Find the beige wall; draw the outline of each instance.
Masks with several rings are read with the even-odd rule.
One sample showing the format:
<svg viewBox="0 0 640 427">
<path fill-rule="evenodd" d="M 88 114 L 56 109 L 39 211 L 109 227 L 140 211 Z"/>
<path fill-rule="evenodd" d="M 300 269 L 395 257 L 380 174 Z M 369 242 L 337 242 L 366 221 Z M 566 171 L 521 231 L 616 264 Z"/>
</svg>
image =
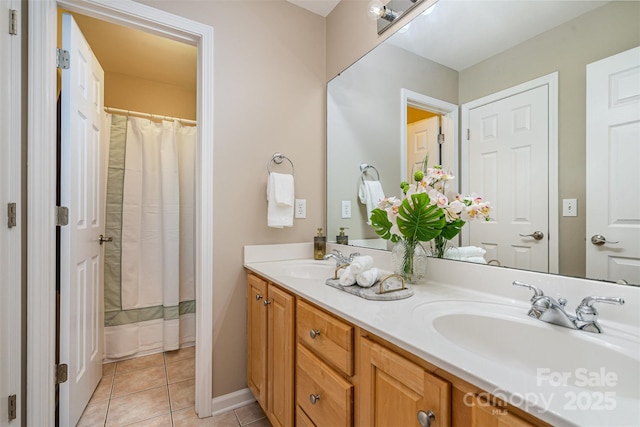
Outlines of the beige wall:
<svg viewBox="0 0 640 427">
<path fill-rule="evenodd" d="M 559 235 L 560 259 L 559 272 L 564 275 L 584 277 L 586 272 L 585 260 L 586 256 L 586 171 L 585 167 L 586 157 L 586 111 L 585 107 L 586 91 L 586 65 L 595 61 L 640 45 L 640 2 L 617 2 L 586 14 L 566 24 L 532 39 L 512 50 L 507 51 L 460 73 L 460 104 L 553 72 L 559 71 L 559 199 L 578 198 L 578 217 L 565 217 L 561 216 L 562 202 L 559 203 Z"/>
<path fill-rule="evenodd" d="M 191 1 L 139 0 L 145 4 L 210 25 L 214 28 L 214 118 L 215 139 L 204 143 L 214 143 L 214 182 L 204 185 L 214 185 L 214 266 L 213 394 L 217 397 L 246 387 L 246 274 L 243 268 L 243 246 L 250 244 L 281 243 L 311 241 L 317 228 L 325 224 L 325 155 L 324 144 L 325 122 L 325 19 L 284 1 Z M 295 220 L 293 228 L 271 229 L 266 226 L 266 197 L 267 163 L 275 151 L 284 152 L 295 164 L 296 197 L 307 199 L 307 218 Z"/>
<path fill-rule="evenodd" d="M 105 71 L 105 106 L 127 110 L 161 115 L 194 120 L 196 119 L 196 92 L 188 90 L 182 87 L 140 78 L 133 76 Z"/>
</svg>

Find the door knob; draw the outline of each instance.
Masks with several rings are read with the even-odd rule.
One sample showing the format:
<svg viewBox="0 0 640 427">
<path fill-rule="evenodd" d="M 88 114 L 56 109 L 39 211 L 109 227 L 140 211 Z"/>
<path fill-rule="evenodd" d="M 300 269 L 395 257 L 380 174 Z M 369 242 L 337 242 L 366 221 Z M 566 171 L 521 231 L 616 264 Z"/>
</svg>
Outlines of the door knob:
<svg viewBox="0 0 640 427">
<path fill-rule="evenodd" d="M 429 410 L 426 412 L 422 410 L 420 410 L 417 414 L 418 421 L 421 427 L 429 427 L 434 420 L 435 422 L 435 415 L 433 411 Z"/>
<path fill-rule="evenodd" d="M 111 237 L 105 237 L 104 235 L 100 234 L 99 237 L 99 244 L 101 245 L 106 242 L 112 242 L 113 240 L 113 238 Z"/>
<path fill-rule="evenodd" d="M 597 246 L 601 246 L 605 244 L 616 244 L 620 242 L 616 241 L 607 241 L 605 237 L 602 235 L 593 235 L 591 238 L 591 243 Z"/>
<path fill-rule="evenodd" d="M 544 234 L 540 231 L 536 231 L 528 235 L 520 234 L 521 237 L 532 237 L 536 240 L 540 240 L 544 238 Z"/>
</svg>

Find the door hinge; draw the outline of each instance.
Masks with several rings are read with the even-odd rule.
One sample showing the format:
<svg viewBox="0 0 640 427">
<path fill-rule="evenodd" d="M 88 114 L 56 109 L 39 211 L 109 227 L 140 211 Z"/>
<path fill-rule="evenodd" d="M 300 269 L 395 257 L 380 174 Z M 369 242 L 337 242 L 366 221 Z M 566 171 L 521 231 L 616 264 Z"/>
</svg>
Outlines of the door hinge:
<svg viewBox="0 0 640 427">
<path fill-rule="evenodd" d="M 470 128 L 468 128 L 467 131 L 467 140 L 468 140 L 472 139 L 470 137 Z"/>
<path fill-rule="evenodd" d="M 10 10 L 9 13 L 9 34 L 12 35 L 17 35 L 18 33 L 18 14 L 17 10 Z"/>
<path fill-rule="evenodd" d="M 56 209 L 56 226 L 64 226 L 68 225 L 69 221 L 69 211 L 68 207 L 62 206 L 57 206 Z"/>
<path fill-rule="evenodd" d="M 8 221 L 7 225 L 9 229 L 10 228 L 16 227 L 17 223 L 17 208 L 16 203 L 8 203 L 7 210 Z"/>
<path fill-rule="evenodd" d="M 8 422 L 17 418 L 17 398 L 15 394 L 13 395 L 8 396 Z"/>
<path fill-rule="evenodd" d="M 445 143 L 445 134 L 441 133 L 439 133 L 437 137 L 437 141 L 439 145 L 441 145 Z"/>
<path fill-rule="evenodd" d="M 68 365 L 66 364 L 57 364 L 56 367 L 56 373 L 55 384 L 59 384 L 64 383 L 68 380 Z"/>
<path fill-rule="evenodd" d="M 64 69 L 69 69 L 70 63 L 70 56 L 69 51 L 58 48 L 56 50 L 56 58 L 57 62 L 56 64 L 57 68 Z"/>
</svg>

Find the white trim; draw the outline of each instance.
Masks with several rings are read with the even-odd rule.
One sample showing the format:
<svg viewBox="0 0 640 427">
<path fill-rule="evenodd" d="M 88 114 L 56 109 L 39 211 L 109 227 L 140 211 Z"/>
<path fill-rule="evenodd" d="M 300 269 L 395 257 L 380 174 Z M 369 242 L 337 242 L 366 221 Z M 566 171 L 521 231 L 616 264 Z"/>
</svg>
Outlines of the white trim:
<svg viewBox="0 0 640 427">
<path fill-rule="evenodd" d="M 469 127 L 469 111 L 474 108 L 542 86 L 548 86 L 548 95 L 549 133 L 548 138 L 549 142 L 548 151 L 548 196 L 549 244 L 548 263 L 549 273 L 559 274 L 559 205 L 558 196 L 559 192 L 558 183 L 558 71 L 550 74 L 540 77 L 467 103 L 461 106 L 461 130 L 464 135 Z M 468 170 L 468 144 L 463 143 L 461 149 L 461 170 Z M 468 176 L 462 176 L 462 192 L 467 192 L 469 187 Z M 466 234 L 464 228 L 462 234 Z"/>
<path fill-rule="evenodd" d="M 28 295 L 27 420 L 29 426 L 55 425 L 55 409 L 53 378 L 55 355 L 55 227 L 54 217 L 56 162 L 56 92 L 55 45 L 57 37 L 57 6 L 130 27 L 141 29 L 166 37 L 198 46 L 197 119 L 198 123 L 196 239 L 196 411 L 202 418 L 212 414 L 213 292 L 213 67 L 213 28 L 203 24 L 128 0 L 113 1 L 105 0 L 47 0 L 29 3 L 28 138 L 28 220 L 27 291 Z"/>
<path fill-rule="evenodd" d="M 0 407 L 0 426 L 17 426 L 22 424 L 21 410 L 23 405 L 21 389 L 22 361 L 22 270 L 22 201 L 21 197 L 22 167 L 22 144 L 21 115 L 22 111 L 21 84 L 21 56 L 22 32 L 18 31 L 18 35 L 10 35 L 8 29 L 9 21 L 8 16 L 11 9 L 16 10 L 20 20 L 21 14 L 21 2 L 17 0 L 3 0 L 0 15 L 4 22 L 0 26 L 3 31 L 0 46 L 5 58 L 0 66 L 0 92 L 5 94 L 0 101 L 0 139 L 3 143 L 0 147 L 0 215 L 2 219 L 0 235 L 0 330 L 0 357 L 2 361 L 0 368 L 0 398 L 5 399 L 10 395 L 16 395 L 17 418 L 8 422 L 8 410 L 6 404 Z M 16 227 L 8 228 L 6 222 L 7 203 L 16 203 L 17 215 Z"/>
<path fill-rule="evenodd" d="M 445 115 L 453 121 L 454 125 L 453 143 L 445 146 L 445 150 L 452 150 L 448 157 L 456 159 L 458 155 L 458 130 L 459 126 L 458 111 L 458 105 L 444 101 L 416 92 L 403 88 L 401 90 L 401 130 L 400 134 L 401 172 L 400 181 L 406 180 L 407 173 L 406 169 L 407 157 L 407 107 L 410 106 Z M 457 176 L 457 163 L 450 169 L 454 176 Z"/>
<path fill-rule="evenodd" d="M 212 400 L 212 408 L 214 416 L 223 413 L 245 406 L 256 401 L 256 399 L 248 388 L 246 388 L 221 396 L 217 397 Z"/>
</svg>

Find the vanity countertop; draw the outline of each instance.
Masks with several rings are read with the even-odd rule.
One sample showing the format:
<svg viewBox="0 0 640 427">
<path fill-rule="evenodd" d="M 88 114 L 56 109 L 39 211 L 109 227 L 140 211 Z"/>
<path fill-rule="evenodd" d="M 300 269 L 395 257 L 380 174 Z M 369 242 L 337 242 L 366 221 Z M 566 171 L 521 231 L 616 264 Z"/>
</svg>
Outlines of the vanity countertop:
<svg viewBox="0 0 640 427">
<path fill-rule="evenodd" d="M 441 260 L 430 260 L 429 279 L 413 286 L 414 295 L 406 299 L 391 301 L 370 301 L 326 285 L 326 277 L 296 277 L 283 273 L 283 267 L 314 265 L 330 267 L 333 261 L 313 261 L 309 244 L 245 246 L 245 267 L 301 297 L 388 341 L 553 425 L 637 425 L 640 420 L 640 342 L 638 335 L 637 313 L 607 321 L 606 314 L 602 314 L 603 335 L 568 329 L 538 321 L 527 316 L 530 295 L 511 286 L 512 279 L 536 283 L 536 277 L 511 270 L 509 282 L 498 278 L 498 283 L 480 287 L 480 281 L 492 280 L 492 274 L 504 274 L 504 269 L 490 269 L 465 263 L 455 263 L 455 271 L 446 272 Z M 446 322 L 447 313 L 462 308 L 463 315 L 498 313 L 491 354 L 474 352 L 470 343 L 443 336 L 434 329 L 434 315 Z M 535 364 L 523 363 L 517 356 L 523 345 L 539 336 L 573 340 L 580 345 L 571 356 L 569 368 L 559 368 L 553 348 L 541 353 Z M 524 325 L 526 330 L 535 331 L 536 337 L 521 336 L 523 341 L 509 342 L 514 336 L 501 327 L 500 319 Z M 388 252 L 373 251 L 374 265 L 389 269 Z M 624 365 L 594 358 L 614 350 Z M 638 289 L 622 291 L 626 300 L 638 298 Z M 616 288 L 598 289 L 598 284 L 582 285 L 583 290 L 599 290 L 606 292 Z M 459 281 L 464 280 L 464 284 L 443 283 L 443 275 Z M 637 309 L 637 301 L 632 301 L 626 308 Z M 548 342 L 540 342 L 533 345 L 544 349 Z M 603 352 L 590 350 L 607 349 Z"/>
</svg>

